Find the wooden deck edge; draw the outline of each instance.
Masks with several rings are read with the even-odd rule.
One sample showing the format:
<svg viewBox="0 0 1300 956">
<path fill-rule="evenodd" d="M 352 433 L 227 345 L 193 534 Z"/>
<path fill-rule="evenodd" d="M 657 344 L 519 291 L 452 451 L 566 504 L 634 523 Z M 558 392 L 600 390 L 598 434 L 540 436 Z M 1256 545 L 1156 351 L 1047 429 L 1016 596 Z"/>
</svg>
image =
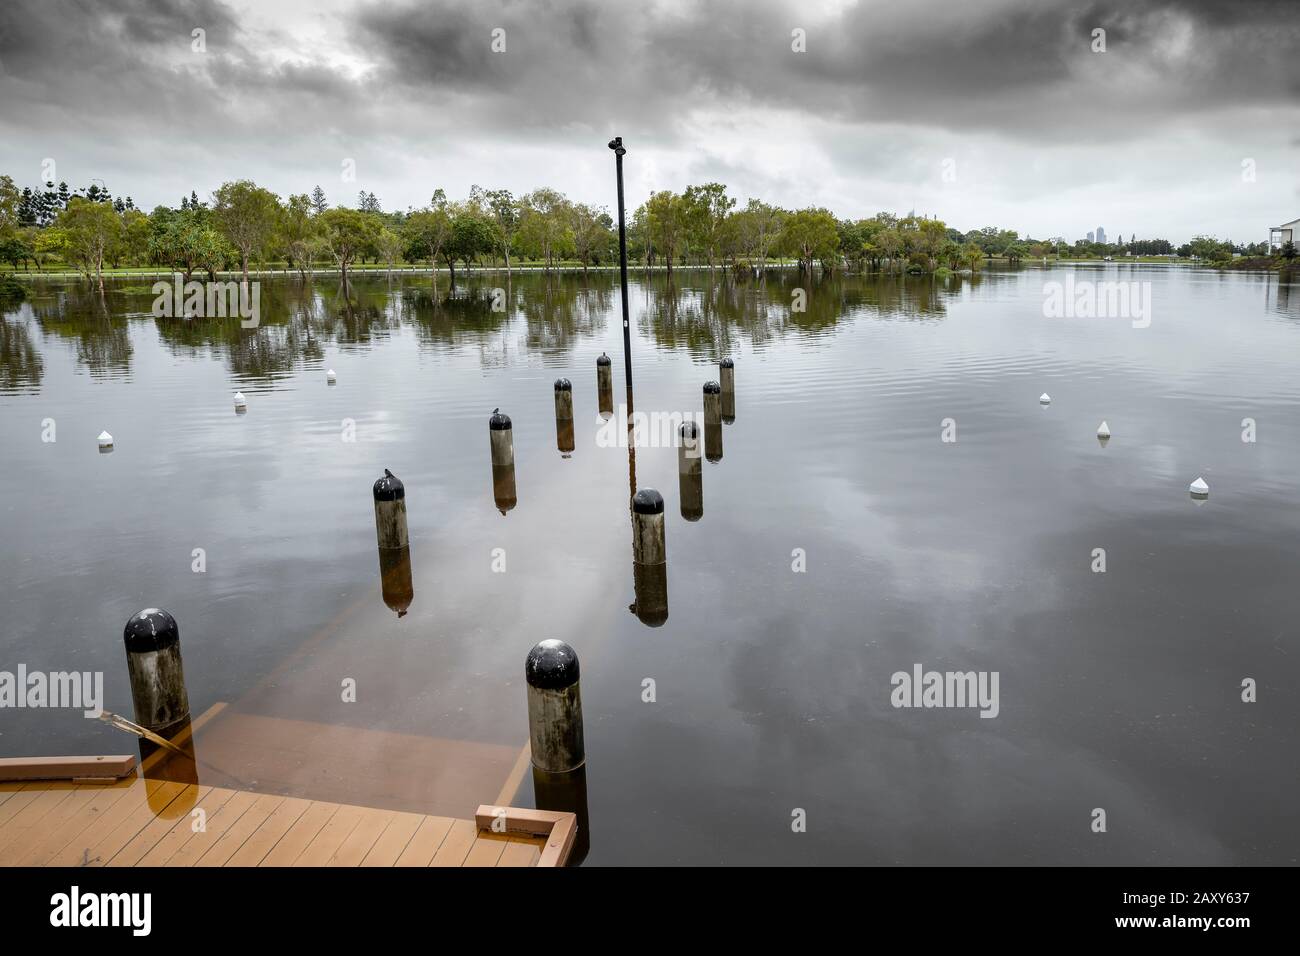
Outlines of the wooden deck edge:
<svg viewBox="0 0 1300 956">
<path fill-rule="evenodd" d="M 475 815 L 475 823 L 479 828 L 492 832 L 519 833 L 546 838 L 546 844 L 537 863 L 537 867 L 563 867 L 567 862 L 576 836 L 577 824 L 576 814 L 568 812 L 480 805 Z"/>
<path fill-rule="evenodd" d="M 108 781 L 118 780 L 134 773 L 137 759 L 132 755 L 102 755 L 98 756 L 59 756 L 0 758 L 0 782 L 9 782 L 43 780 Z"/>
</svg>

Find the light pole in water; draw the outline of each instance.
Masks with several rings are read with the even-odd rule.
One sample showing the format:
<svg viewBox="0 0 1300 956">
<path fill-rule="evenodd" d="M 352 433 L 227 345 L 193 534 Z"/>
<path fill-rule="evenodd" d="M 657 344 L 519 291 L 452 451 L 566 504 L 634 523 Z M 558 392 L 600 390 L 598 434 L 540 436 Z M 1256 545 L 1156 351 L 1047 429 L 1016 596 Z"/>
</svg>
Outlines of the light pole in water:
<svg viewBox="0 0 1300 956">
<path fill-rule="evenodd" d="M 626 152 L 621 137 L 616 137 L 608 143 L 609 148 L 615 151 L 617 180 L 622 304 L 625 369 L 626 386 L 630 408 L 632 385 L 632 372 L 630 354 L 630 331 L 627 268 L 627 254 L 624 206 L 623 157 Z"/>
</svg>

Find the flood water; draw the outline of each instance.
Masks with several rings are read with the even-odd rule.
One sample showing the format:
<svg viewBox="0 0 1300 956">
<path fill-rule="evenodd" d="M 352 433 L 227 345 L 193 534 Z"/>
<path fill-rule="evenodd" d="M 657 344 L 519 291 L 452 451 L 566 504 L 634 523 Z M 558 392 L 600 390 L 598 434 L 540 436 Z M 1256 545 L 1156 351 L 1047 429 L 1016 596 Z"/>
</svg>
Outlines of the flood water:
<svg viewBox="0 0 1300 956">
<path fill-rule="evenodd" d="M 1043 317 L 1043 285 L 1068 271 L 1030 268 L 969 278 L 846 277 L 807 285 L 807 311 L 792 311 L 794 272 L 736 285 L 700 272 L 632 278 L 635 409 L 697 414 L 721 356 L 735 357 L 735 421 L 723 426 L 723 458 L 703 463 L 703 517 L 683 519 L 675 447 L 602 448 L 595 359 L 612 356 L 616 405 L 625 402 L 617 277 L 515 275 L 499 312 L 491 306 L 503 276 L 410 276 L 355 279 L 349 305 L 334 278 L 264 280 L 260 323 L 152 318 L 150 279 L 114 281 L 103 298 L 78 281 L 39 283 L 25 304 L 5 306 L 0 355 L 0 671 L 103 671 L 106 709 L 132 715 L 121 628 L 141 607 L 166 607 L 179 623 L 192 714 L 214 707 L 311 724 L 482 744 L 511 755 L 528 739 L 523 663 L 530 646 L 547 637 L 569 641 L 582 659 L 589 864 L 920 863 L 1294 864 L 1298 851 L 1300 622 L 1300 289 L 1275 277 L 1112 265 L 1075 276 L 1150 282 L 1153 319 Z M 0 710 L 0 755 L 132 752 L 134 739 L 75 710 Z M 666 500 L 667 620 L 652 628 L 637 617 L 629 501 L 630 486 L 658 488 Z M 388 468 L 406 484 L 413 595 L 402 617 L 383 602 L 370 486 Z M 998 672 L 997 717 L 969 708 L 894 708 L 891 674 L 924 670 Z M 498 406 L 513 419 L 517 504 L 503 514 L 495 502 L 487 419 Z M 573 380 L 574 451 L 558 451 L 552 382 Z M 237 745 L 210 761 L 253 786 Z M 532 806 L 535 784 L 526 774 L 513 803 Z M 1194 502 L 1187 485 L 1201 475 L 1212 492 Z M 400 776 L 403 750 L 396 746 L 384 764 Z M 1244 679 L 1257 682 L 1257 702 L 1242 702 Z M 1106 810 L 1106 833 L 1093 833 L 1094 808 Z M 108 455 L 95 446 L 102 429 L 116 441 Z"/>
</svg>

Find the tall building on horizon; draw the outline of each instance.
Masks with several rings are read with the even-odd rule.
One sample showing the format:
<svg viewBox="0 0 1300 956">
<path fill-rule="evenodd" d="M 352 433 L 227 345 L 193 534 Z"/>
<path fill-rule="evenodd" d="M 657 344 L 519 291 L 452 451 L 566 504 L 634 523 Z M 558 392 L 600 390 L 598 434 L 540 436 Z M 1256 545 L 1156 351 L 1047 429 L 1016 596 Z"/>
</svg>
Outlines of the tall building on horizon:
<svg viewBox="0 0 1300 956">
<path fill-rule="evenodd" d="M 1086 241 L 1090 243 L 1094 242 L 1094 233 L 1091 231 L 1089 231 L 1086 236 Z"/>
<path fill-rule="evenodd" d="M 1098 225 L 1096 232 L 1096 242 L 1104 244 L 1106 241 L 1104 228 Z"/>
</svg>

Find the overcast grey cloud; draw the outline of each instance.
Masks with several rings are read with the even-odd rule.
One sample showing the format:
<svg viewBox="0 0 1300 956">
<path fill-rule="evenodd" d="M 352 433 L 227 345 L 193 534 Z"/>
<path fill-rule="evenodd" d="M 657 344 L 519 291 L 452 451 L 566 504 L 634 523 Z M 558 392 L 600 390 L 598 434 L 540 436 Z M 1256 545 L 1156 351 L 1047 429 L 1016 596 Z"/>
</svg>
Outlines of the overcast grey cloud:
<svg viewBox="0 0 1300 956">
<path fill-rule="evenodd" d="M 1103 223 L 1108 233 L 1183 240 L 1198 232 L 1258 241 L 1268 225 L 1300 215 L 1297 149 L 1300 37 L 1292 5 L 1278 2 L 1081 4 L 1051 0 L 990 0 L 967 3 L 597 2 L 593 0 L 256 4 L 239 0 L 5 2 L 0 13 L 0 170 L 34 186 L 47 157 L 74 187 L 98 177 L 146 207 L 248 176 L 286 195 L 320 184 L 336 203 L 373 190 L 388 209 L 422 205 L 437 186 L 462 195 L 472 182 L 521 192 L 546 183 L 588 202 L 613 202 L 607 139 L 617 132 L 628 141 L 629 200 L 636 204 L 650 191 L 710 179 L 784 205 L 824 204 L 845 217 L 912 210 L 937 215 L 963 230 L 993 223 L 1034 235 L 1075 238 Z M 1106 30 L 1106 53 L 1092 52 L 1092 31 Z M 491 51 L 492 30 L 505 30 L 506 52 Z M 191 50 L 194 29 L 205 30 L 206 53 Z M 791 50 L 794 29 L 806 33 L 806 53 Z M 1242 181 L 1242 161 L 1254 160 L 1255 181 Z M 356 182 L 342 179 L 344 160 L 355 161 Z"/>
</svg>

